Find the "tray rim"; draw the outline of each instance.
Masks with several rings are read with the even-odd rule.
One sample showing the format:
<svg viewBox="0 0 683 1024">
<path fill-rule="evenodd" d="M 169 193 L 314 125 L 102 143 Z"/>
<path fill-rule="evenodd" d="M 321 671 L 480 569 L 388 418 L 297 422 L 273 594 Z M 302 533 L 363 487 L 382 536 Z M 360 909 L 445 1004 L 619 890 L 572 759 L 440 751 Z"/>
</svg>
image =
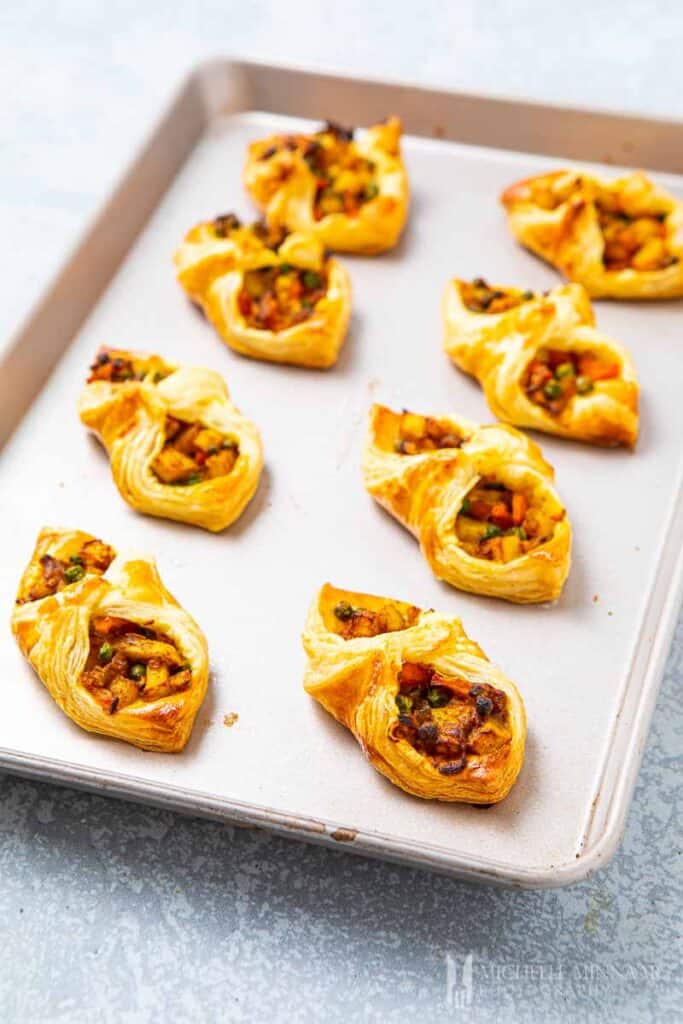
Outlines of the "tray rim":
<svg viewBox="0 0 683 1024">
<path fill-rule="evenodd" d="M 683 596 L 683 545 L 671 572 L 643 669 L 641 689 L 634 704 L 633 719 L 638 725 L 626 739 L 621 776 L 613 783 L 609 797 L 603 797 L 601 781 L 592 808 L 608 798 L 607 810 L 597 838 L 567 862 L 540 868 L 514 869 L 490 859 L 478 859 L 463 853 L 454 856 L 442 849 L 330 822 L 326 823 L 235 800 L 213 798 L 198 791 L 150 781 L 134 776 L 0 748 L 0 770 L 157 806 L 244 827 L 266 828 L 277 834 L 336 847 L 337 843 L 350 852 L 428 869 L 454 877 L 521 888 L 554 888 L 580 882 L 612 859 L 622 837 L 664 669 Z M 21 350 L 24 338 L 33 333 L 60 287 L 82 258 L 124 192 L 132 186 L 149 153 L 183 106 L 189 102 L 197 107 L 199 131 L 191 134 L 167 181 L 154 196 L 146 215 L 141 218 L 106 280 L 110 280 L 207 124 L 220 112 L 212 108 L 207 82 L 218 73 L 227 79 L 230 72 L 248 77 L 272 73 L 293 74 L 303 79 L 322 78 L 338 84 L 395 88 L 470 103 L 585 118 L 610 118 L 627 127 L 650 125 L 683 133 L 683 121 L 522 99 L 445 89 L 376 76 L 322 71 L 304 64 L 213 56 L 198 62 L 175 86 L 107 195 L 91 214 L 76 241 L 19 326 L 0 347 L 0 370 L 7 373 L 5 366 Z M 666 533 L 683 531 L 683 503 L 677 503 Z M 84 301 L 84 311 L 75 333 L 95 306 L 107 282 Z M 619 727 L 621 708 L 616 713 L 609 748 L 602 767 L 604 776 Z M 68 344 L 48 366 L 34 393 L 39 393 Z M 438 136 L 436 140 L 474 145 L 486 144 Z M 660 558 L 654 578 L 653 590 L 664 575 Z M 594 819 L 594 812 L 586 827 L 581 847 L 589 835 Z M 682 174 L 682 169 L 661 168 L 663 173 Z M 631 691 L 626 685 L 621 700 Z M 434 138 L 409 129 L 409 133 Z"/>
</svg>

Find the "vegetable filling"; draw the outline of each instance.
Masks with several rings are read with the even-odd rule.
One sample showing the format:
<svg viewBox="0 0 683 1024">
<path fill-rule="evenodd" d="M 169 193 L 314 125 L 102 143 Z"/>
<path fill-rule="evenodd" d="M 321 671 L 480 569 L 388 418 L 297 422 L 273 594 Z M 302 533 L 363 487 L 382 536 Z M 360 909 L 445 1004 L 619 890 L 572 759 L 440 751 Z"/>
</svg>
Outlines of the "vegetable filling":
<svg viewBox="0 0 683 1024">
<path fill-rule="evenodd" d="M 396 438 L 394 442 L 394 449 L 398 454 L 411 455 L 448 448 L 458 448 L 463 444 L 466 438 L 459 434 L 453 426 L 433 418 L 405 411 L 401 415 Z"/>
<path fill-rule="evenodd" d="M 485 476 L 465 497 L 455 521 L 455 531 L 461 547 L 472 556 L 506 563 L 525 554 L 551 539 L 557 519 L 531 504 L 525 493 L 512 491 L 493 477 Z"/>
<path fill-rule="evenodd" d="M 87 383 L 101 380 L 118 383 L 134 380 L 141 381 L 150 376 L 153 383 L 157 383 L 167 377 L 171 372 L 159 357 L 155 356 L 138 357 L 128 352 L 108 349 L 102 349 L 97 355 L 94 362 L 91 366 Z"/>
<path fill-rule="evenodd" d="M 90 628 L 90 650 L 81 682 L 105 711 L 111 714 L 140 700 L 148 702 L 186 690 L 192 682 L 191 668 L 168 638 L 152 630 L 127 620 L 111 616 L 104 616 L 92 620 Z"/>
<path fill-rule="evenodd" d="M 357 216 L 362 206 L 377 197 L 380 191 L 376 175 L 376 164 L 360 154 L 353 140 L 354 131 L 328 121 L 323 129 L 311 136 L 301 135 L 282 136 L 264 150 L 259 159 L 268 159 L 283 149 L 300 152 L 315 178 L 316 187 L 313 210 L 315 220 L 320 220 L 329 214 L 341 213 L 351 217 Z"/>
<path fill-rule="evenodd" d="M 361 637 L 372 637 L 385 633 L 406 629 L 414 624 L 419 614 L 419 610 L 414 607 L 408 607 L 404 612 L 393 603 L 388 603 L 376 610 L 351 605 L 347 600 L 341 600 L 333 609 L 334 615 L 338 625 L 336 632 L 346 640 Z"/>
<path fill-rule="evenodd" d="M 478 278 L 470 282 L 463 282 L 460 287 L 462 300 L 467 309 L 473 312 L 480 313 L 497 314 L 516 307 L 524 302 L 532 300 L 535 296 L 532 291 L 521 291 L 517 289 L 498 289 L 490 287 L 484 279 Z"/>
<path fill-rule="evenodd" d="M 603 263 L 607 271 L 620 271 L 626 269 L 641 271 L 654 271 L 663 269 L 678 262 L 678 258 L 670 251 L 666 225 L 667 214 L 665 210 L 652 209 L 633 217 L 622 208 L 622 197 L 617 193 L 602 188 L 594 198 L 600 230 L 604 240 Z M 532 201 L 543 209 L 552 210 L 581 190 L 582 180 L 578 177 L 555 188 L 552 180 L 533 184 L 531 192 Z"/>
<path fill-rule="evenodd" d="M 27 578 L 22 587 L 22 594 L 17 600 L 18 604 L 28 603 L 54 594 L 79 581 L 88 573 L 102 575 L 108 568 L 115 556 L 113 549 L 100 540 L 94 539 L 83 544 L 71 554 L 61 559 L 48 554 L 43 555 L 36 563 L 31 565 Z"/>
<path fill-rule="evenodd" d="M 312 316 L 318 303 L 325 297 L 327 289 L 327 277 L 325 273 L 299 268 L 286 263 L 248 271 L 244 273 L 243 284 L 237 299 L 239 311 L 250 327 L 276 332 L 281 331 L 307 320 Z"/>
<path fill-rule="evenodd" d="M 390 733 L 392 741 L 407 740 L 418 753 L 428 756 L 439 772 L 445 776 L 458 774 L 466 768 L 469 755 L 486 755 L 494 752 L 510 741 L 510 733 L 506 693 L 487 684 L 472 684 L 464 679 L 444 676 L 427 665 L 404 661 L 398 675 L 399 688 L 395 700 L 398 712 L 398 718 Z"/>
<path fill-rule="evenodd" d="M 165 422 L 165 444 L 150 466 L 154 473 L 163 484 L 186 486 L 192 485 L 229 474 L 235 466 L 240 450 L 235 441 L 225 438 L 221 433 L 198 422 L 189 423 L 167 415 Z"/>
<path fill-rule="evenodd" d="M 666 214 L 649 214 L 636 217 L 629 216 L 620 209 L 618 199 L 607 194 L 596 202 L 600 227 L 604 241 L 603 264 L 608 271 L 631 269 L 638 271 L 652 271 L 664 269 L 678 261 L 668 247 L 666 222 Z"/>
<path fill-rule="evenodd" d="M 583 396 L 592 393 L 597 382 L 619 377 L 621 370 L 618 362 L 600 357 L 590 352 L 579 353 L 571 351 L 551 349 L 540 349 L 528 365 L 523 375 L 521 385 L 530 400 L 555 416 L 561 414 L 575 395 Z"/>
</svg>

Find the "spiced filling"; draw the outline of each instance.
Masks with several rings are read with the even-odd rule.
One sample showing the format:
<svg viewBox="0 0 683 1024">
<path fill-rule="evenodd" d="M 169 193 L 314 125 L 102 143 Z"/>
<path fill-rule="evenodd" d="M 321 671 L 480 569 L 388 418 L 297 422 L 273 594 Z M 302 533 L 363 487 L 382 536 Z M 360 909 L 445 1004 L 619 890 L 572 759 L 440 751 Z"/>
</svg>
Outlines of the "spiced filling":
<svg viewBox="0 0 683 1024">
<path fill-rule="evenodd" d="M 418 617 L 419 611 L 416 607 L 408 606 L 403 610 L 393 603 L 387 603 L 376 610 L 352 605 L 348 600 L 341 600 L 334 606 L 335 631 L 346 640 L 361 637 L 373 637 L 384 633 L 403 630 L 413 625 Z"/>
<path fill-rule="evenodd" d="M 621 368 L 617 361 L 601 357 L 591 352 L 578 352 L 543 348 L 539 350 L 524 371 L 521 384 L 528 398 L 554 416 L 560 415 L 575 396 L 584 396 L 592 393 L 597 382 L 620 377 Z"/>
<path fill-rule="evenodd" d="M 277 265 L 246 271 L 243 278 L 243 284 L 237 298 L 238 307 L 248 326 L 258 329 L 278 332 L 306 321 L 314 314 L 317 305 L 326 295 L 328 283 L 326 272 L 296 267 L 286 262 Z"/>
<path fill-rule="evenodd" d="M 114 383 L 121 383 L 135 380 L 140 381 L 150 378 L 153 383 L 158 383 L 170 374 L 171 370 L 167 368 L 161 359 L 156 356 L 139 357 L 127 352 L 108 349 L 102 349 L 97 355 L 94 362 L 90 367 L 90 373 L 86 383 L 102 380 Z"/>
<path fill-rule="evenodd" d="M 103 575 L 115 557 L 115 551 L 101 540 L 93 539 L 83 544 L 71 553 L 59 559 L 47 553 L 29 568 L 27 578 L 22 586 L 22 594 L 17 600 L 18 604 L 28 603 L 52 595 L 81 580 L 87 574 Z"/>
<path fill-rule="evenodd" d="M 467 309 L 473 312 L 480 313 L 497 314 L 515 308 L 525 302 L 532 300 L 535 296 L 531 290 L 522 291 L 515 289 L 499 289 L 489 286 L 485 280 L 480 277 L 470 282 L 463 282 L 460 287 L 462 300 Z"/>
<path fill-rule="evenodd" d="M 506 693 L 487 684 L 473 684 L 461 678 L 443 675 L 428 665 L 404 661 L 398 675 L 398 691 L 395 698 L 398 715 L 390 733 L 392 741 L 405 740 L 419 753 L 429 757 L 436 769 L 445 776 L 458 774 L 465 769 L 470 755 L 480 756 L 494 752 L 510 741 L 510 732 Z"/>
<path fill-rule="evenodd" d="M 455 531 L 461 547 L 472 556 L 493 561 L 508 562 L 529 552 L 550 540 L 554 532 L 555 524 L 562 516 L 552 516 L 532 503 L 526 494 L 512 490 L 491 476 L 485 476 L 465 497 L 455 521 Z"/>
<path fill-rule="evenodd" d="M 661 270 L 678 262 L 678 257 L 671 252 L 666 223 L 667 215 L 665 211 L 654 209 L 634 215 L 624 210 L 620 194 L 603 189 L 597 195 L 594 200 L 598 221 L 604 244 L 602 260 L 606 270 L 614 272 L 629 269 L 644 272 Z M 581 178 L 576 178 L 558 188 L 553 187 L 552 182 L 536 183 L 531 192 L 532 201 L 542 209 L 553 210 L 581 190 Z"/>
<path fill-rule="evenodd" d="M 452 425 L 431 417 L 403 411 L 400 418 L 394 443 L 394 449 L 398 454 L 413 455 L 436 450 L 460 447 L 466 439 Z"/>
<path fill-rule="evenodd" d="M 81 677 L 81 683 L 107 713 L 111 714 L 138 701 L 150 702 L 186 690 L 192 682 L 191 668 L 170 639 L 153 630 L 127 620 L 111 616 L 103 616 L 92 620 L 90 627 L 90 647 L 85 669 Z"/>
<path fill-rule="evenodd" d="M 152 471 L 163 484 L 188 486 L 227 475 L 232 471 L 239 455 L 239 448 L 235 441 L 225 437 L 221 433 L 198 422 L 189 423 L 167 415 L 164 426 L 165 438 L 163 447 L 151 464 Z"/>
<path fill-rule="evenodd" d="M 268 159 L 281 150 L 299 151 L 315 178 L 315 193 L 312 213 L 317 221 L 330 214 L 341 213 L 354 218 L 366 203 L 376 198 L 380 192 L 375 163 L 362 155 L 355 144 L 353 129 L 345 128 L 333 122 L 327 122 L 323 128 L 312 136 L 300 135 L 281 136 L 264 150 L 259 159 Z"/>
<path fill-rule="evenodd" d="M 671 252 L 668 243 L 666 223 L 666 214 L 647 214 L 635 217 L 629 216 L 619 208 L 618 200 L 610 196 L 596 201 L 599 224 L 604 240 L 603 263 L 608 272 L 632 269 L 639 271 L 652 271 L 661 270 L 678 262 L 678 258 Z"/>
</svg>

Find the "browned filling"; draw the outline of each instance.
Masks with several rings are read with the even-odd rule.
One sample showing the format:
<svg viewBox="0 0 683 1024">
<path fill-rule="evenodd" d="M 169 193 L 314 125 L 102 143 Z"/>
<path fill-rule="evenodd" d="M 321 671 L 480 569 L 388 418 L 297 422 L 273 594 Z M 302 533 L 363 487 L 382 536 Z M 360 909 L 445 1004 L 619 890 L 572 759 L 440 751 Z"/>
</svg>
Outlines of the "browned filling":
<svg viewBox="0 0 683 1024">
<path fill-rule="evenodd" d="M 117 383 L 134 380 L 142 380 L 150 376 L 153 383 L 157 383 L 169 375 L 171 371 L 158 356 L 139 357 L 129 352 L 103 348 L 99 352 L 90 368 L 90 374 L 86 383 L 101 380 Z"/>
<path fill-rule="evenodd" d="M 191 485 L 226 475 L 232 471 L 239 454 L 237 442 L 226 438 L 216 430 L 209 428 L 198 422 L 189 423 L 167 415 L 165 422 L 165 444 L 151 464 L 152 470 L 162 483 L 173 485 Z"/>
<path fill-rule="evenodd" d="M 139 624 L 111 616 L 104 616 L 92 620 L 90 627 L 90 647 L 85 669 L 80 682 L 110 715 L 138 700 L 149 702 L 186 690 L 192 682 L 191 667 L 168 638 Z"/>
<path fill-rule="evenodd" d="M 489 286 L 484 279 L 478 278 L 470 282 L 463 282 L 460 287 L 462 300 L 467 309 L 473 312 L 493 314 L 500 313 L 516 307 L 524 302 L 532 300 L 535 296 L 532 291 L 521 291 L 517 289 L 500 289 Z"/>
<path fill-rule="evenodd" d="M 243 283 L 237 299 L 239 311 L 250 327 L 276 332 L 281 331 L 307 320 L 312 316 L 318 303 L 325 297 L 328 285 L 326 272 L 300 268 L 287 263 L 248 271 L 244 274 Z"/>
<path fill-rule="evenodd" d="M 227 238 L 235 231 L 239 230 L 248 231 L 266 247 L 277 250 L 287 237 L 289 233 L 286 228 L 280 226 L 268 225 L 265 220 L 258 220 L 248 225 L 243 224 L 239 217 L 232 213 L 226 213 L 216 217 L 211 224 L 215 237 L 222 238 Z"/>
<path fill-rule="evenodd" d="M 398 711 L 398 720 L 392 727 L 390 735 L 394 741 L 405 740 L 418 752 L 430 758 L 433 765 L 442 775 L 454 775 L 463 771 L 467 765 L 469 755 L 480 756 L 493 753 L 510 742 L 511 735 L 506 693 L 487 684 L 472 684 L 464 679 L 442 675 L 428 665 L 404 661 L 398 676 L 398 692 L 395 699 Z"/>
<path fill-rule="evenodd" d="M 413 626 L 419 615 L 419 609 L 411 606 L 400 608 L 394 603 L 388 602 L 380 608 L 373 610 L 354 605 L 343 599 L 333 609 L 337 627 L 336 632 L 346 640 L 361 637 L 373 637 L 384 633 L 402 630 Z"/>
<path fill-rule="evenodd" d="M 618 362 L 600 357 L 591 352 L 580 352 L 551 349 L 540 349 L 525 369 L 521 382 L 522 387 L 531 401 L 541 406 L 552 415 L 560 415 L 575 395 L 583 396 L 592 393 L 597 382 L 619 377 L 621 370 Z"/>
<path fill-rule="evenodd" d="M 394 446 L 394 450 L 400 454 L 411 455 L 448 448 L 458 448 L 463 444 L 466 438 L 457 432 L 452 425 L 434 418 L 404 411 L 400 417 Z"/>
<path fill-rule="evenodd" d="M 678 258 L 670 250 L 666 226 L 667 213 L 657 210 L 633 216 L 623 209 L 620 196 L 607 190 L 601 190 L 594 200 L 600 229 L 604 240 L 603 263 L 607 271 L 618 271 L 630 268 L 642 272 L 660 270 L 678 262 Z M 545 210 L 552 210 L 581 190 L 582 184 L 580 176 L 558 189 L 553 188 L 553 179 L 535 183 L 531 189 L 532 201 Z"/>
<path fill-rule="evenodd" d="M 54 594 L 79 581 L 88 573 L 102 575 L 108 568 L 115 556 L 115 551 L 101 540 L 94 539 L 85 543 L 61 560 L 47 553 L 30 566 L 23 583 L 21 595 L 17 599 L 18 604 L 28 603 Z"/>
<path fill-rule="evenodd" d="M 551 539 L 558 517 L 554 517 L 532 504 L 524 493 L 514 492 L 492 476 L 486 476 L 465 496 L 455 522 L 455 531 L 461 547 L 471 555 L 494 561 L 508 562 L 530 551 Z"/>
<path fill-rule="evenodd" d="M 380 189 L 377 181 L 375 163 L 360 154 L 353 140 L 354 131 L 328 121 L 323 129 L 312 135 L 295 135 L 280 136 L 262 152 L 260 159 L 268 159 L 283 149 L 300 152 L 315 178 L 316 187 L 313 210 L 314 218 L 319 220 L 331 213 L 342 213 L 352 217 L 356 216 L 364 204 L 378 196 Z"/>
<path fill-rule="evenodd" d="M 630 268 L 639 271 L 650 271 L 661 270 L 679 261 L 671 251 L 668 244 L 665 214 L 631 217 L 620 210 L 617 200 L 610 196 L 596 201 L 599 222 L 604 241 L 603 263 L 608 271 L 617 271 Z"/>
</svg>

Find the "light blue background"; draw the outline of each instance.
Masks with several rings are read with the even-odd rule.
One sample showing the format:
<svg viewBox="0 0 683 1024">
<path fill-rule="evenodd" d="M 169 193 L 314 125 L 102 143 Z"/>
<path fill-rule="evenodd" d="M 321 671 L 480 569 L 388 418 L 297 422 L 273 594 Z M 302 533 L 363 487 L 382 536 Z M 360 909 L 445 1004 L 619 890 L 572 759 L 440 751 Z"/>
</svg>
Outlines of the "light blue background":
<svg viewBox="0 0 683 1024">
<path fill-rule="evenodd" d="M 611 866 L 585 884 L 559 892 L 518 893 L 484 888 L 175 815 L 0 776 L 0 1019 L 5 1022 L 281 1021 L 505 1020 L 512 1021 L 672 1021 L 683 1012 L 680 975 L 681 858 L 677 795 L 682 726 L 678 695 L 683 671 L 683 621 L 674 640 L 623 846 Z M 412 4 L 270 2 L 163 4 L 159 1 L 6 3 L 0 7 L 0 218 L 2 229 L 0 340 L 18 324 L 128 160 L 176 80 L 200 57 L 229 52 L 492 93 L 683 117 L 682 12 L 676 3 L 603 0 L 565 4 L 495 0 Z M 463 965 L 472 953 L 472 987 L 463 986 Z M 457 989 L 448 989 L 448 957 L 456 969 Z"/>
</svg>

